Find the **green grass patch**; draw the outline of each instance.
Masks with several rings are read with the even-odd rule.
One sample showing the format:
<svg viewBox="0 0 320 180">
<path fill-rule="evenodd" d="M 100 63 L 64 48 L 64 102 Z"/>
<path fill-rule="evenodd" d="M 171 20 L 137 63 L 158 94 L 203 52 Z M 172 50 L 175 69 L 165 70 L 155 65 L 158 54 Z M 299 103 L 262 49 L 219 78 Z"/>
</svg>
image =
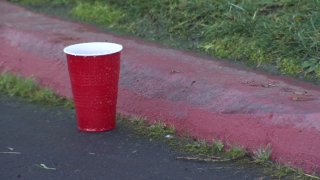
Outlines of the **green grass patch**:
<svg viewBox="0 0 320 180">
<path fill-rule="evenodd" d="M 158 41 L 170 46 L 202 52 L 216 57 L 230 59 L 255 67 L 277 73 L 313 80 L 319 82 L 320 78 L 320 0 L 303 1 L 299 0 L 266 0 L 262 1 L 246 0 L 171 0 L 152 1 L 146 0 L 128 0 L 124 1 L 114 0 L 105 1 L 101 0 L 90 1 L 78 0 L 10 0 L 36 9 L 53 9 L 66 7 L 63 14 L 70 14 L 72 18 L 95 24 L 112 31 L 120 33 L 127 33 L 150 40 Z"/>
<path fill-rule="evenodd" d="M 226 156 L 232 159 L 238 159 L 246 157 L 248 154 L 247 152 L 243 147 L 239 146 L 233 146 L 235 147 L 231 147 L 227 152 L 226 150 Z"/>
<path fill-rule="evenodd" d="M 59 106 L 64 106 L 68 108 L 73 108 L 73 102 L 63 97 L 58 96 L 54 92 L 47 88 L 43 88 L 38 85 L 32 78 L 25 78 L 14 75 L 7 73 L 2 73 L 4 74 L 0 74 L 0 92 L 6 94 L 10 96 L 16 96 L 24 98 L 31 102 L 36 102 L 44 104 Z"/>
<path fill-rule="evenodd" d="M 114 26 L 119 25 L 119 21 L 124 15 L 124 13 L 120 10 L 105 3 L 99 2 L 95 2 L 94 4 L 86 2 L 80 2 L 72 9 L 71 14 L 81 20 L 88 22 L 93 22 L 99 25 L 104 26 L 107 28 L 111 28 Z"/>
<path fill-rule="evenodd" d="M 75 3 L 76 0 L 10 0 L 10 2 L 17 3 L 18 3 L 25 6 L 34 7 L 38 7 L 42 8 L 46 6 L 53 7 L 59 6 L 63 6 L 71 3 Z"/>
<path fill-rule="evenodd" d="M 260 148 L 253 152 L 253 157 L 255 161 L 255 162 L 260 163 L 265 163 L 269 161 L 270 161 L 271 156 L 272 152 L 272 149 L 270 144 L 269 143 L 266 147 L 262 146 Z"/>
<path fill-rule="evenodd" d="M 130 117 L 129 119 L 125 118 L 124 118 L 119 115 L 119 116 L 117 119 L 122 122 L 127 122 L 134 128 L 135 132 L 136 132 L 141 135 L 147 136 L 154 139 L 164 139 L 166 136 L 170 138 L 167 139 L 171 139 L 171 136 L 175 134 L 175 129 L 172 127 L 165 124 L 161 122 L 158 122 L 150 125 L 146 123 L 145 119 L 137 117 Z"/>
<path fill-rule="evenodd" d="M 177 137 L 175 129 L 171 126 L 166 124 L 160 121 L 152 124 L 148 124 L 145 119 L 137 117 L 132 117 L 126 118 L 119 115 L 117 119 L 121 123 L 128 127 L 133 128 L 136 133 L 140 135 L 145 136 L 151 139 L 159 140 L 167 142 L 172 148 L 188 153 L 200 156 L 205 156 L 218 155 L 224 151 L 224 144 L 219 140 L 214 140 L 213 143 L 209 143 L 203 140 L 197 140 L 186 136 L 184 137 L 181 136 Z"/>
</svg>

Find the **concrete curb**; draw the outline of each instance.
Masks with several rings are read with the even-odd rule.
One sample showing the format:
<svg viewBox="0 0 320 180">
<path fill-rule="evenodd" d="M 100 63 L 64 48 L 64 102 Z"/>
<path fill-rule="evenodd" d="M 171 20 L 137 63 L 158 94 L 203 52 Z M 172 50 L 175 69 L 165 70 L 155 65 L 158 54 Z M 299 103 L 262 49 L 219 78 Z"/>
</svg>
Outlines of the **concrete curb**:
<svg viewBox="0 0 320 180">
<path fill-rule="evenodd" d="M 239 68 L 221 61 L 210 61 L 206 58 L 196 56 L 190 53 L 165 48 L 151 43 L 147 43 L 133 38 L 121 37 L 111 34 L 99 33 L 91 27 L 59 20 L 32 13 L 22 8 L 0 1 L 0 38 L 2 43 L 0 54 L 0 71 L 11 71 L 24 76 L 32 76 L 43 85 L 51 88 L 61 95 L 71 97 L 68 74 L 64 55 L 62 49 L 67 45 L 81 42 L 98 41 L 108 41 L 123 44 L 125 48 L 122 54 L 121 74 L 118 104 L 118 112 L 127 115 L 135 115 L 145 117 L 150 121 L 160 120 L 175 126 L 179 132 L 185 132 L 198 138 L 207 140 L 220 139 L 228 143 L 241 145 L 252 151 L 263 145 L 271 143 L 273 151 L 272 158 L 283 163 L 310 171 L 320 172 L 320 156 L 318 152 L 320 148 L 320 115 L 319 111 L 320 103 L 320 88 L 312 85 Z"/>
</svg>

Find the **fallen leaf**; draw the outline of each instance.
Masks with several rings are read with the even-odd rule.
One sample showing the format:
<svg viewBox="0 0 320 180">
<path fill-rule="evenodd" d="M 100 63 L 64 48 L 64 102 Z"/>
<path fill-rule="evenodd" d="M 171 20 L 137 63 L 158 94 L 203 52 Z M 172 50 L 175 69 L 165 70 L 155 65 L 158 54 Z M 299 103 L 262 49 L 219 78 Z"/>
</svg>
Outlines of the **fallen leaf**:
<svg viewBox="0 0 320 180">
<path fill-rule="evenodd" d="M 178 73 L 182 72 L 177 70 L 171 69 L 170 73 L 173 74 Z"/>
<path fill-rule="evenodd" d="M 265 83 L 257 82 L 253 80 L 249 80 L 251 81 L 245 81 L 240 83 L 245 84 L 249 86 L 258 87 L 262 87 L 267 88 L 274 87 L 278 86 L 276 84 L 276 82 L 269 82 Z"/>
<path fill-rule="evenodd" d="M 309 93 L 306 91 L 294 91 L 293 93 L 297 95 L 307 95 Z"/>
<path fill-rule="evenodd" d="M 234 160 L 232 159 L 228 159 L 217 157 L 209 157 L 205 158 L 197 157 L 192 157 L 186 156 L 188 157 L 176 157 L 176 160 L 190 160 L 197 161 L 212 162 L 224 162 Z"/>
<path fill-rule="evenodd" d="M 38 166 L 41 168 L 48 170 L 56 170 L 56 168 L 49 167 L 44 164 L 39 164 Z"/>
<path fill-rule="evenodd" d="M 0 152 L 0 154 L 21 154 L 21 152 L 15 152 L 9 151 L 11 152 Z"/>
<path fill-rule="evenodd" d="M 174 138 L 172 137 L 174 136 L 169 134 L 165 136 L 165 138 L 170 139 Z"/>
<path fill-rule="evenodd" d="M 293 101 L 310 101 L 315 100 L 315 98 L 307 96 L 293 96 L 289 98 Z"/>
</svg>

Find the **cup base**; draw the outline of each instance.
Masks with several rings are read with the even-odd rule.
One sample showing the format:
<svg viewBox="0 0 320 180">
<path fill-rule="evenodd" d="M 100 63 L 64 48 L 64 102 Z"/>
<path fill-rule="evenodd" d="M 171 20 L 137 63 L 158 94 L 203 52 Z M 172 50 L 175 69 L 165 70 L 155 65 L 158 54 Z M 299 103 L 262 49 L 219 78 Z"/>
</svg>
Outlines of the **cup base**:
<svg viewBox="0 0 320 180">
<path fill-rule="evenodd" d="M 78 127 L 79 131 L 84 132 L 99 132 L 110 131 L 114 129 L 116 127 L 108 128 L 82 128 Z"/>
</svg>

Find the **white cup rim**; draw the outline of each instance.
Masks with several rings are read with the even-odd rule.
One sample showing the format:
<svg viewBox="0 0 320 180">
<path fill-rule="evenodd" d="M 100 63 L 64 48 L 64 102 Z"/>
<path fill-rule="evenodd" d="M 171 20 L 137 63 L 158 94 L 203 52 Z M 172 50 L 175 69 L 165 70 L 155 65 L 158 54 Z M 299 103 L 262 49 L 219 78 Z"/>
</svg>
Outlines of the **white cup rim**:
<svg viewBox="0 0 320 180">
<path fill-rule="evenodd" d="M 70 45 L 64 48 L 63 52 L 69 55 L 80 56 L 95 56 L 108 55 L 120 52 L 123 48 L 123 46 L 119 44 L 107 42 L 88 42 L 86 43 L 82 43 Z"/>
</svg>

